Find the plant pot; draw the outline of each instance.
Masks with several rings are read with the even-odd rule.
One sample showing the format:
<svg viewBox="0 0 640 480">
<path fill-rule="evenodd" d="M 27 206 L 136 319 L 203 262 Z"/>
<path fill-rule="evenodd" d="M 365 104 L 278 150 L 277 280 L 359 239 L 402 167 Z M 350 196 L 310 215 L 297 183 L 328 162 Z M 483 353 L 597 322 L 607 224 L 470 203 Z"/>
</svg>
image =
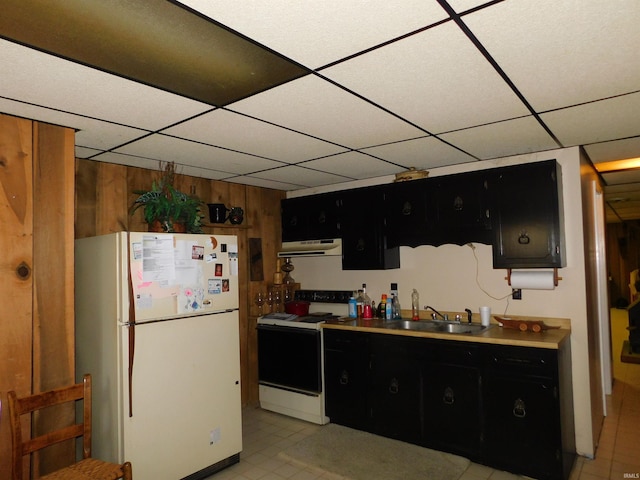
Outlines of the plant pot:
<svg viewBox="0 0 640 480">
<path fill-rule="evenodd" d="M 148 231 L 162 233 L 160 232 L 169 233 L 186 233 L 186 224 L 178 222 L 173 222 L 172 221 L 170 225 L 169 222 L 158 220 L 156 220 L 148 224 Z M 172 225 L 172 228 L 169 226 Z"/>
</svg>

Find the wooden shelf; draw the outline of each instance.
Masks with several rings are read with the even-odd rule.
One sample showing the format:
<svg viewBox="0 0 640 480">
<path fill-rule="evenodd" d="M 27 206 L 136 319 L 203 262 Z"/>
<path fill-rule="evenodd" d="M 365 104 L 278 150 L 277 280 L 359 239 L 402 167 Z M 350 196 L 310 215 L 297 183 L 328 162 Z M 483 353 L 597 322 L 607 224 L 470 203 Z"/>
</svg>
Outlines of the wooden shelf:
<svg viewBox="0 0 640 480">
<path fill-rule="evenodd" d="M 230 229 L 228 228 L 237 229 L 249 229 L 252 227 L 246 224 L 239 224 L 217 223 L 203 223 L 202 226 L 204 228 L 225 228 Z"/>
</svg>

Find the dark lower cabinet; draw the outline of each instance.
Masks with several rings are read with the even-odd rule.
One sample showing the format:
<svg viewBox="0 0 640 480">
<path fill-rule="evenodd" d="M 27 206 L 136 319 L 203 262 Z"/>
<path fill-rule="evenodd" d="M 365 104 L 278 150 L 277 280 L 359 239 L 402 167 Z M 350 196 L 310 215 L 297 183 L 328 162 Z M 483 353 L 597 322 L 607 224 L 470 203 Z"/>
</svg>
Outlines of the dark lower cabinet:
<svg viewBox="0 0 640 480">
<path fill-rule="evenodd" d="M 557 389 L 550 378 L 511 377 L 502 375 L 490 375 L 485 378 L 485 415 L 484 458 L 487 463 L 501 469 L 521 472 L 538 479 L 549 478 L 561 478 L 562 452 L 559 440 L 560 436 L 559 414 L 557 404 Z"/>
<path fill-rule="evenodd" d="M 324 337 L 324 357 L 325 407 L 327 416 L 335 423 L 362 430 L 368 430 L 368 410 L 366 390 L 367 388 L 369 361 L 368 356 L 368 336 L 357 332 L 325 329 L 323 333 Z"/>
<path fill-rule="evenodd" d="M 412 338 L 389 338 L 385 335 L 371 335 L 370 364 L 370 380 L 368 392 L 369 401 L 370 431 L 380 435 L 413 443 L 420 443 L 422 437 L 421 412 L 421 367 L 415 358 L 419 342 Z"/>
<path fill-rule="evenodd" d="M 474 461 L 480 460 L 482 430 L 481 425 L 481 410 L 480 369 L 476 367 L 451 364 L 430 363 L 425 366 L 424 377 L 424 444 L 430 448 L 446 451 L 464 456 Z"/>
<path fill-rule="evenodd" d="M 463 456 L 478 463 L 543 480 L 567 480 L 575 459 L 575 442 L 569 341 L 557 350 L 551 349 L 463 342 L 325 328 L 325 377 L 326 411 L 332 422 L 392 438 Z"/>
<path fill-rule="evenodd" d="M 552 350 L 507 346 L 488 346 L 483 383 L 484 437 L 483 456 L 485 463 L 501 469 L 512 471 L 536 478 L 553 480 L 567 478 L 573 465 L 575 454 L 575 433 L 573 420 L 569 346 L 567 345 L 559 350 Z"/>
</svg>

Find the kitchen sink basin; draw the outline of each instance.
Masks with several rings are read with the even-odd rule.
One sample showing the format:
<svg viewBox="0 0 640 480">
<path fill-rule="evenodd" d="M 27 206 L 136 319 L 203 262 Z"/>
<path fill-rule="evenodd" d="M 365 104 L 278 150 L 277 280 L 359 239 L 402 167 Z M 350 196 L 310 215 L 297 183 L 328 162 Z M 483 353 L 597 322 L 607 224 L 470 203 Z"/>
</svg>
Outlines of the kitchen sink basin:
<svg viewBox="0 0 640 480">
<path fill-rule="evenodd" d="M 477 324 L 445 322 L 421 321 L 399 320 L 395 320 L 385 324 L 385 328 L 400 330 L 458 334 L 465 334 L 469 335 L 481 333 L 492 327 L 488 327 Z"/>
</svg>

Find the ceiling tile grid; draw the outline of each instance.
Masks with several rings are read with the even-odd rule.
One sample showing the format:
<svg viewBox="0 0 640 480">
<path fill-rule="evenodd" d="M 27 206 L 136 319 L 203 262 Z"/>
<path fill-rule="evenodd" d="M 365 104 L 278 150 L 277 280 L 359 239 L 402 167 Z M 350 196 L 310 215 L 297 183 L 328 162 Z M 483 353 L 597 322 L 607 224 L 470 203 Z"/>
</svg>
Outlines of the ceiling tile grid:
<svg viewBox="0 0 640 480">
<path fill-rule="evenodd" d="M 9 68 L 0 69 L 0 112 L 75 128 L 77 157 L 155 169 L 159 160 L 175 161 L 182 173 L 263 187 L 292 190 L 391 175 L 413 166 L 428 169 L 582 144 L 593 163 L 640 156 L 640 68 L 637 51 L 640 44 L 640 1 L 603 2 L 574 0 L 397 0 L 329 0 L 314 4 L 281 0 L 184 0 L 171 3 L 200 18 L 198 32 L 222 27 L 264 48 L 306 74 L 268 89 L 256 86 L 255 93 L 220 107 L 176 87 L 165 90 L 150 86 L 148 81 L 114 73 L 21 44 L 0 29 L 0 61 Z M 146 27 L 130 29 L 132 49 L 177 37 L 189 39 L 189 30 L 140 38 Z M 188 58 L 225 57 L 218 44 L 203 50 L 201 40 L 194 37 L 196 49 L 184 52 Z M 122 13 L 129 26 L 140 15 L 126 15 L 127 1 L 110 11 L 114 20 Z M 251 59 L 238 59 L 229 71 L 251 72 Z M 629 175 L 605 175 L 607 186 L 629 181 Z M 20 7 L 38 13 L 38 0 L 21 0 Z M 214 77 L 204 90 L 220 87 Z M 156 54 L 145 61 L 165 61 Z M 198 78 L 190 72 L 184 72 L 183 78 Z M 46 29 L 48 21 L 32 23 Z M 166 24 L 181 28 L 179 21 Z"/>
</svg>

